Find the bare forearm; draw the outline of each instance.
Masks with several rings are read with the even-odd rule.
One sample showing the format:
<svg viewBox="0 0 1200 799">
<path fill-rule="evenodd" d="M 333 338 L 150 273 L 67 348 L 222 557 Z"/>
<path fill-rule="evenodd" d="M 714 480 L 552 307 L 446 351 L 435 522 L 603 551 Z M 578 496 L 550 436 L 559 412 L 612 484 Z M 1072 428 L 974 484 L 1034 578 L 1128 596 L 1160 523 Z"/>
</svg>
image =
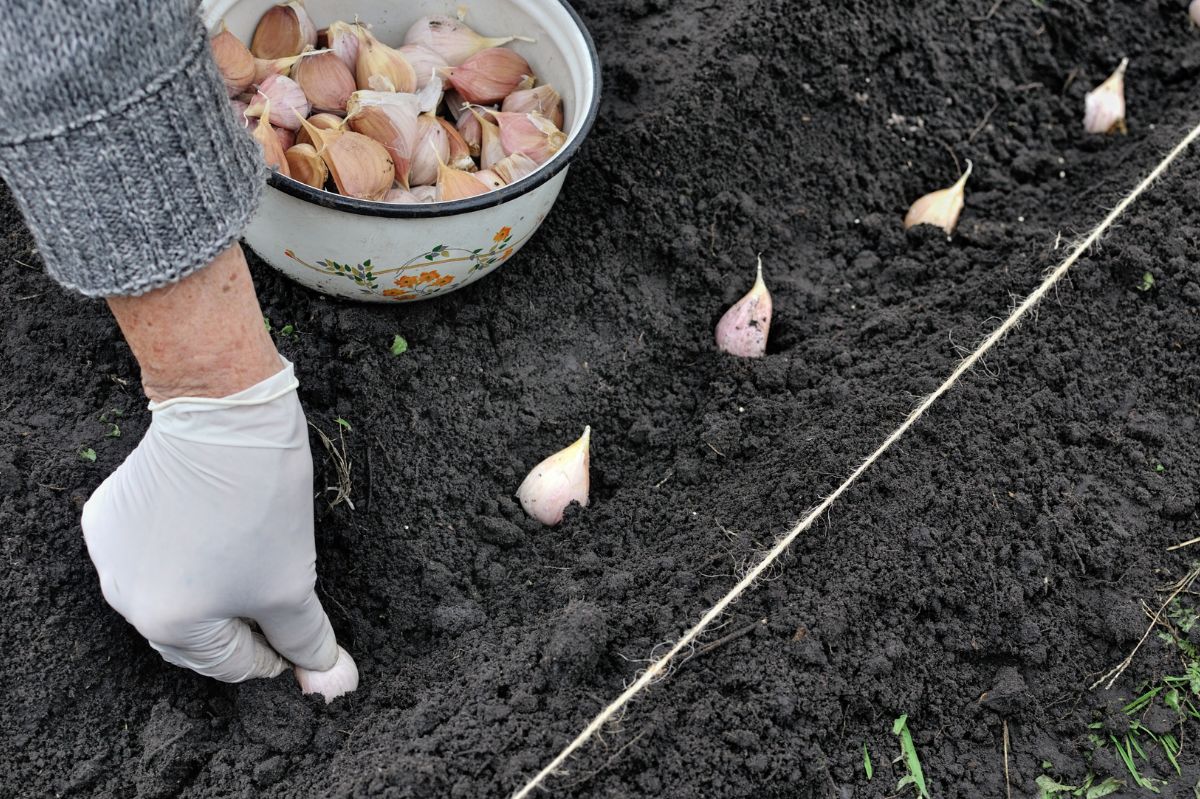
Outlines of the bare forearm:
<svg viewBox="0 0 1200 799">
<path fill-rule="evenodd" d="M 263 323 L 263 317 L 242 251 L 237 243 L 216 257 L 209 265 L 174 284 L 134 297 L 109 297 L 107 301 L 140 366 L 144 391 L 151 400 L 160 401 L 180 396 L 223 397 L 246 388 L 278 372 L 282 366 L 279 355 Z"/>
</svg>

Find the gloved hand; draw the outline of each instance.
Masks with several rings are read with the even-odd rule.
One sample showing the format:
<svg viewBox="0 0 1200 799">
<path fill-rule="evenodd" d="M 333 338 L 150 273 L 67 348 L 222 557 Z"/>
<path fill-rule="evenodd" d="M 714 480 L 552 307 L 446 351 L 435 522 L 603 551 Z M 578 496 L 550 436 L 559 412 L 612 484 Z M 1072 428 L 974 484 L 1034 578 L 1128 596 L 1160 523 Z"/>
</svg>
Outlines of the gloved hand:
<svg viewBox="0 0 1200 799">
<path fill-rule="evenodd" d="M 335 636 L 315 591 L 315 554 L 313 530 L 312 464 L 304 415 L 295 392 L 298 385 L 290 362 L 280 372 L 250 388 L 221 399 L 179 398 L 149 405 L 153 415 L 148 433 L 123 464 L 99 486 L 83 508 L 82 530 L 106 600 L 141 633 L 166 661 L 227 682 L 277 676 L 291 662 L 306 669 L 329 671 L 340 658 Z M 263 635 L 254 633 L 243 618 L 257 622 Z"/>
</svg>

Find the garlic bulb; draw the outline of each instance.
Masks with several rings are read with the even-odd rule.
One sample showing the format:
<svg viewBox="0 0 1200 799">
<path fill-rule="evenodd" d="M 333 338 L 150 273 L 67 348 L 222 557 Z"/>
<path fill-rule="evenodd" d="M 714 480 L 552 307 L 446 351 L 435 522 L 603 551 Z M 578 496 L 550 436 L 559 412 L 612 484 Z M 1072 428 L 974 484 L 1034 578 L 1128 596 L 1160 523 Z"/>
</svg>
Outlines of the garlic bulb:
<svg viewBox="0 0 1200 799">
<path fill-rule="evenodd" d="M 491 169 L 503 180 L 506 185 L 511 184 L 533 173 L 539 165 L 527 156 L 518 152 L 507 156 Z"/>
<path fill-rule="evenodd" d="M 261 17 L 254 33 L 250 49 L 254 56 L 261 59 L 275 59 L 298 55 L 307 47 L 316 46 L 317 29 L 300 2 L 290 2 L 284 5 L 278 5 L 271 8 Z"/>
<path fill-rule="evenodd" d="M 444 118 L 438 117 L 437 120 L 446 132 L 448 144 L 448 155 L 447 162 L 450 167 L 464 171 L 473 172 L 478 168 L 471 155 L 469 146 L 456 127 Z"/>
<path fill-rule="evenodd" d="M 439 70 L 439 75 L 447 79 L 456 91 L 469 102 L 483 105 L 502 102 L 522 81 L 533 74 L 528 62 L 514 51 L 500 48 L 485 49 L 470 57 L 459 66 L 446 67 Z"/>
<path fill-rule="evenodd" d="M 302 183 L 318 189 L 323 188 L 329 176 L 328 168 L 324 161 L 317 152 L 314 146 L 310 144 L 297 144 L 286 150 L 285 156 L 289 167 L 290 177 Z"/>
<path fill-rule="evenodd" d="M 533 518 L 545 525 L 552 526 L 561 522 L 566 508 L 574 501 L 585 507 L 589 504 L 590 430 L 589 425 L 578 440 L 566 448 L 548 457 L 533 468 L 517 490 L 516 494 L 525 512 Z"/>
<path fill-rule="evenodd" d="M 352 94 L 347 105 L 347 121 L 351 129 L 375 140 L 385 147 L 394 164 L 395 179 L 404 188 L 410 188 L 410 171 L 419 130 L 418 115 L 418 101 L 415 95 L 361 90 Z"/>
<path fill-rule="evenodd" d="M 294 80 L 282 75 L 270 75 L 259 87 L 255 97 L 246 111 L 247 116 L 262 116 L 265 108 L 269 108 L 272 115 L 271 124 L 296 131 L 300 126 L 299 119 L 307 117 L 312 109 L 303 90 Z"/>
<path fill-rule="evenodd" d="M 338 650 L 338 658 L 333 667 L 326 671 L 316 671 L 294 666 L 294 672 L 303 694 L 318 694 L 324 697 L 326 704 L 343 695 L 355 691 L 359 684 L 359 673 L 355 662 L 346 650 L 339 645 Z"/>
<path fill-rule="evenodd" d="M 238 38 L 227 30 L 223 30 L 210 40 L 214 61 L 222 77 L 228 96 L 235 97 L 244 92 L 254 83 L 256 66 L 254 57 Z"/>
<path fill-rule="evenodd" d="M 548 83 L 539 87 L 515 91 L 504 99 L 501 110 L 505 112 L 518 113 L 537 112 L 551 121 L 556 127 L 562 129 L 564 122 L 562 99 L 558 92 Z"/>
<path fill-rule="evenodd" d="M 471 112 L 475 114 L 481 130 L 480 156 L 480 169 L 489 170 L 506 157 L 507 154 L 503 146 L 499 127 L 473 108 Z"/>
<path fill-rule="evenodd" d="M 543 164 L 562 148 L 568 137 L 545 117 L 536 112 L 522 114 L 499 111 L 491 113 L 499 124 L 503 149 L 506 154 L 522 153 L 538 164 Z"/>
<path fill-rule="evenodd" d="M 356 89 L 355 77 L 334 50 L 306 52 L 292 69 L 291 77 L 304 93 L 314 110 L 321 112 L 345 113 L 347 100 Z"/>
<path fill-rule="evenodd" d="M 419 20 L 411 26 L 405 37 L 405 45 L 422 45 L 440 55 L 448 65 L 456 66 L 482 50 L 499 47 L 518 37 L 510 37 L 490 38 L 481 36 L 460 20 L 445 16 L 428 16 Z"/>
<path fill-rule="evenodd" d="M 327 30 L 328 48 L 337 54 L 351 73 L 356 69 L 358 52 L 360 44 L 359 38 L 352 25 L 342 21 L 336 21 L 331 23 Z"/>
<path fill-rule="evenodd" d="M 290 176 L 289 167 L 280 140 L 275 133 L 270 120 L 270 101 L 268 100 L 261 116 L 251 132 L 252 137 L 260 144 L 263 152 L 263 158 L 268 167 L 277 170 L 281 175 Z"/>
<path fill-rule="evenodd" d="M 966 170 L 955 184 L 947 188 L 928 193 L 914 202 L 905 217 L 904 226 L 906 230 L 917 225 L 925 224 L 940 227 L 948 235 L 952 234 L 964 205 L 965 186 L 973 168 L 972 163 L 968 160 Z"/>
<path fill-rule="evenodd" d="M 1128 63 L 1128 58 L 1123 58 L 1118 67 L 1109 78 L 1086 95 L 1084 125 L 1086 132 L 1094 133 L 1126 132 L 1125 114 L 1126 110 L 1124 91 L 1124 76 Z"/>
<path fill-rule="evenodd" d="M 383 145 L 365 135 L 344 129 L 324 130 L 313 127 L 305 120 L 303 124 L 317 151 L 327 165 L 338 190 L 342 195 L 366 200 L 382 200 L 391 188 L 395 172 L 392 159 Z"/>
<path fill-rule="evenodd" d="M 717 347 L 722 351 L 741 357 L 758 358 L 765 354 L 773 308 L 772 298 L 763 281 L 761 256 L 759 255 L 756 280 L 751 290 L 725 313 L 716 326 L 715 337 Z"/>
<path fill-rule="evenodd" d="M 407 44 L 396 49 L 413 68 L 417 79 L 417 91 L 424 89 L 435 76 L 435 72 L 450 65 L 436 52 L 425 46 L 417 44 Z"/>
<path fill-rule="evenodd" d="M 506 184 L 496 171 L 490 170 L 482 170 L 471 173 L 475 179 L 481 182 L 489 191 L 501 188 Z"/>
<path fill-rule="evenodd" d="M 417 76 L 411 65 L 398 51 L 382 43 L 363 26 L 357 26 L 355 30 L 359 39 L 359 47 L 356 64 L 355 73 L 358 88 L 362 90 L 386 91 L 408 93 L 416 91 L 417 85 Z"/>
<path fill-rule="evenodd" d="M 429 113 L 423 113 L 418 118 L 418 131 L 409 174 L 409 187 L 436 184 L 438 175 L 438 163 L 447 161 L 449 154 L 449 143 L 445 131 L 435 116 Z"/>
</svg>

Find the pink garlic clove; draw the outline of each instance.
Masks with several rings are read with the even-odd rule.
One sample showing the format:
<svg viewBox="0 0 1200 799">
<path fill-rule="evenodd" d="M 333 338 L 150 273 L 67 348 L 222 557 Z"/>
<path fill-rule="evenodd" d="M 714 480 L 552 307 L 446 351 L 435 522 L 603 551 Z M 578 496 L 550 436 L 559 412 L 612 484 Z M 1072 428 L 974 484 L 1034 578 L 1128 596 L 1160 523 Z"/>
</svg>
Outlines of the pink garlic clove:
<svg viewBox="0 0 1200 799">
<path fill-rule="evenodd" d="M 759 255 L 756 280 L 752 289 L 723 315 L 716 328 L 715 336 L 717 346 L 720 350 L 740 357 L 757 358 L 765 355 L 773 307 L 772 298 L 763 280 L 761 255 Z"/>
<path fill-rule="evenodd" d="M 515 493 L 527 515 L 548 526 L 556 525 L 562 521 L 565 509 L 574 501 L 584 507 L 588 506 L 590 481 L 590 425 L 576 442 L 543 460 L 533 468 Z"/>
</svg>

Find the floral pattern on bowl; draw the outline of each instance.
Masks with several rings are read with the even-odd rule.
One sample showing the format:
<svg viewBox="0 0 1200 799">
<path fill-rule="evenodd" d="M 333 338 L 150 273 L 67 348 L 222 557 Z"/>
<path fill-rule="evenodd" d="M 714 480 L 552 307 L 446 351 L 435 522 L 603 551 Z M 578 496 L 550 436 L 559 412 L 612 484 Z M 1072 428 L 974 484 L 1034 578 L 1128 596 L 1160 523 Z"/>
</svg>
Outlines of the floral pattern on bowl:
<svg viewBox="0 0 1200 799">
<path fill-rule="evenodd" d="M 374 295 L 397 301 L 407 301 L 426 298 L 457 288 L 456 275 L 442 272 L 435 267 L 462 264 L 470 264 L 468 270 L 459 282 L 469 282 L 486 274 L 505 262 L 523 245 L 533 231 L 521 239 L 513 242 L 512 226 L 504 226 L 495 233 L 490 247 L 469 249 L 438 244 L 395 267 L 377 268 L 372 257 L 356 264 L 341 263 L 330 258 L 310 263 L 298 257 L 292 249 L 284 249 L 284 255 L 306 268 L 325 275 L 344 278 L 353 283 L 361 294 Z M 381 288 L 381 277 L 385 285 L 390 279 L 391 287 Z M 457 265 L 454 271 L 462 271 Z"/>
</svg>

